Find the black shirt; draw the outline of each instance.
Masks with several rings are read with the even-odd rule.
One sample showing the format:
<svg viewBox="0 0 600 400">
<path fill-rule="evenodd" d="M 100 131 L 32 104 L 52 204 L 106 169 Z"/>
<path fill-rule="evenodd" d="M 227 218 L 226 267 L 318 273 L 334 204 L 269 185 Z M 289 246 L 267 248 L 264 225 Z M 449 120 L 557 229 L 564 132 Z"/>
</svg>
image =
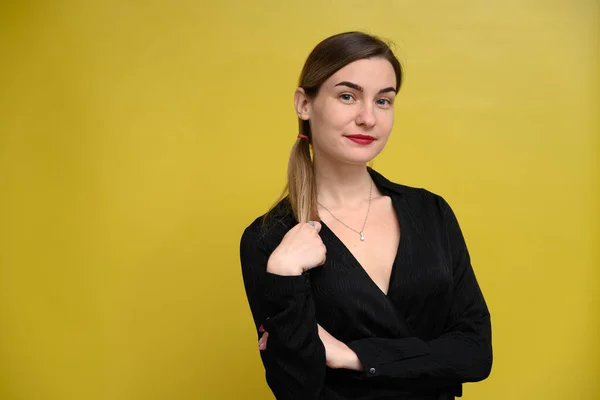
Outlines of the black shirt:
<svg viewBox="0 0 600 400">
<path fill-rule="evenodd" d="M 319 234 L 327 249 L 327 260 L 325 264 L 299 276 L 281 276 L 265 272 L 268 258 L 288 230 L 297 224 L 286 198 L 277 205 L 265 224 L 258 217 L 242 234 L 240 249 L 242 271 L 247 296 L 259 337 L 261 324 L 269 334 L 267 349 L 261 352 L 268 384 L 278 400 L 407 399 L 416 400 L 451 399 L 462 394 L 462 383 L 482 380 L 489 375 L 492 363 L 491 329 L 489 312 L 472 268 L 468 251 L 455 215 L 443 198 L 426 190 L 396 184 L 369 168 L 372 179 L 380 191 L 391 198 L 401 228 L 401 237 L 392 269 L 388 293 L 381 291 L 346 247 L 324 223 Z M 317 323 L 356 353 L 364 368 L 361 372 L 326 367 L 325 349 L 318 336 Z"/>
</svg>

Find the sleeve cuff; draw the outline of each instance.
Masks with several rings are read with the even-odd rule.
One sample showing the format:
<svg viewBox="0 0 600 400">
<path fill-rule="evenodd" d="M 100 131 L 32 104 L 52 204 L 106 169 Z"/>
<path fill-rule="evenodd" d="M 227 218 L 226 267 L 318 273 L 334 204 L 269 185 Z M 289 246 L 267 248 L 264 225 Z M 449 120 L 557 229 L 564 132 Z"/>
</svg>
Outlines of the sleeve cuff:
<svg viewBox="0 0 600 400">
<path fill-rule="evenodd" d="M 378 359 L 375 350 L 370 346 L 368 341 L 364 340 L 358 340 L 347 343 L 348 347 L 355 352 L 360 361 L 363 368 L 362 377 L 366 378 L 370 377 L 374 377 L 378 375 L 380 371 Z"/>
<path fill-rule="evenodd" d="M 387 376 L 393 373 L 394 367 L 393 363 L 406 359 L 425 355 L 429 354 L 429 349 L 425 343 L 415 338 L 393 339 L 388 339 L 366 338 L 347 343 L 347 346 L 356 353 L 362 365 L 363 369 L 362 377 L 369 378 L 383 375 Z M 395 345 L 390 345 L 394 342 Z"/>
<path fill-rule="evenodd" d="M 294 297 L 298 294 L 304 293 L 310 289 L 309 278 L 308 274 L 288 276 L 285 276 L 274 274 L 267 272 L 265 279 L 265 296 L 278 298 L 283 297 Z"/>
</svg>

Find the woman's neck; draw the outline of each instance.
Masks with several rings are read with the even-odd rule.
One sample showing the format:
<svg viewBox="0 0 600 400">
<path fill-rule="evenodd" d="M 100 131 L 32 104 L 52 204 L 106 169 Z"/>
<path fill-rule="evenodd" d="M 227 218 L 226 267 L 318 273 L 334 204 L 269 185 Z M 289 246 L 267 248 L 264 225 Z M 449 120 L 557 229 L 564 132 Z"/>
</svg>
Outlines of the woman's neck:
<svg viewBox="0 0 600 400">
<path fill-rule="evenodd" d="M 318 197 L 318 201 L 323 205 L 327 207 L 338 208 L 359 208 L 364 202 L 369 200 L 369 193 L 372 180 L 365 164 L 341 164 L 337 163 L 333 164 L 325 161 L 316 161 L 314 165 Z"/>
</svg>

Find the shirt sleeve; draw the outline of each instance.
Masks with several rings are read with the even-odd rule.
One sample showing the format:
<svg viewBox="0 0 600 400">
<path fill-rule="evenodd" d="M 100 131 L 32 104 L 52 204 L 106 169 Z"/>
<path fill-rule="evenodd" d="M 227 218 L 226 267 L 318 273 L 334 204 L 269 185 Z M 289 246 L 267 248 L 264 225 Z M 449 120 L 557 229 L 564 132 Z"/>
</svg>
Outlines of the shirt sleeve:
<svg viewBox="0 0 600 400">
<path fill-rule="evenodd" d="M 424 341 L 415 337 L 395 339 L 377 338 L 366 338 L 346 343 L 357 355 L 363 366 L 363 378 L 370 379 L 378 377 L 426 381 L 431 384 L 437 381 L 442 386 L 454 383 L 475 382 L 485 379 L 491 373 L 492 359 L 491 328 L 490 315 L 470 262 L 470 257 L 458 222 L 452 210 L 445 200 L 438 196 L 438 202 L 443 220 L 443 226 L 447 234 L 448 250 L 451 256 L 453 271 L 453 297 L 449 317 L 445 325 L 445 332 L 439 337 L 430 341 Z"/>
<path fill-rule="evenodd" d="M 266 375 L 266 381 L 275 396 L 278 400 L 315 400 L 320 398 L 323 389 L 326 371 L 325 349 L 319 337 L 313 299 L 307 274 L 296 276 L 284 276 L 268 273 L 266 267 L 270 252 L 259 238 L 259 234 L 251 227 L 247 228 L 241 238 L 240 253 L 244 286 L 259 338 L 262 333 L 258 331 L 261 324 L 269 334 L 266 350 L 260 352 Z"/>
</svg>

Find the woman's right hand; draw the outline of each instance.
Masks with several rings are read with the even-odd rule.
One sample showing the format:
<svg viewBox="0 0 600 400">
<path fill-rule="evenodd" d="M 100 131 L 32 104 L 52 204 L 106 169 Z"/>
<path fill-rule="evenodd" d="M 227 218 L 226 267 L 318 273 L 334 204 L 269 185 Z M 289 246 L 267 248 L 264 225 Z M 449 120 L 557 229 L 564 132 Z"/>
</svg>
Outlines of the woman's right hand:
<svg viewBox="0 0 600 400">
<path fill-rule="evenodd" d="M 326 259 L 326 248 L 319 235 L 321 228 L 321 223 L 314 221 L 311 223 L 300 223 L 295 226 L 286 233 L 278 247 L 274 250 L 269 259 L 267 265 L 267 272 L 279 275 L 291 276 L 292 275 L 300 275 L 304 272 L 318 266 L 323 265 Z"/>
</svg>

